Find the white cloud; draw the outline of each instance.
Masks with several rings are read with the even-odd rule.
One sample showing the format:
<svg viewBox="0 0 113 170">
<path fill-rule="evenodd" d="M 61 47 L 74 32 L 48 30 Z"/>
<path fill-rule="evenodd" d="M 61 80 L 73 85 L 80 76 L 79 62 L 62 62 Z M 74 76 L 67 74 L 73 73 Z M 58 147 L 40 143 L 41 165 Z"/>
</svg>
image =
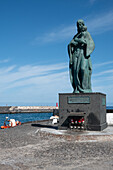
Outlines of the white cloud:
<svg viewBox="0 0 113 170">
<path fill-rule="evenodd" d="M 0 65 L 2 63 L 6 63 L 10 61 L 9 59 L 3 59 L 5 60 L 0 60 Z"/>
<path fill-rule="evenodd" d="M 60 73 L 50 74 L 43 76 L 38 76 L 38 75 L 35 77 L 29 77 L 26 79 L 21 80 L 17 81 L 14 82 L 9 84 L 9 86 L 7 86 L 7 89 L 19 87 L 30 86 L 39 86 L 40 88 L 44 87 L 48 86 L 47 87 L 51 85 L 52 84 L 56 86 L 56 84 L 59 80 L 60 83 L 61 79 L 64 80 L 67 74 L 67 72 L 62 72 Z"/>
<path fill-rule="evenodd" d="M 103 66 L 110 65 L 108 64 L 113 64 L 113 61 L 109 61 L 105 62 L 93 64 L 93 68 L 97 68 Z"/>
<path fill-rule="evenodd" d="M 7 103 L 8 99 L 10 101 L 21 101 L 28 102 L 33 101 L 31 102 L 36 102 L 36 101 L 40 103 L 43 102 L 54 102 L 58 101 L 58 93 L 62 93 L 67 92 L 65 93 L 72 92 L 71 82 L 70 84 L 69 76 L 68 63 L 59 63 L 61 64 L 45 65 L 25 65 L 21 67 L 13 66 L 9 66 L 6 71 L 6 68 L 1 68 L 2 71 L 0 75 L 0 81 L 1 79 L 0 88 L 0 101 L 4 101 Z M 107 64 L 108 66 L 112 65 L 112 61 L 107 61 L 109 62 L 104 62 L 99 64 L 99 68 L 97 64 L 97 68 L 93 69 L 92 79 L 93 91 L 97 91 L 102 92 L 107 94 L 108 102 L 113 102 L 113 100 L 111 97 L 113 81 L 113 69 L 109 69 L 108 70 L 106 66 L 102 72 L 100 68 Z M 98 73 L 94 73 L 97 72 L 97 71 L 98 68 Z"/>
<path fill-rule="evenodd" d="M 93 77 L 93 81 L 96 82 L 102 82 L 104 86 L 108 81 L 108 85 L 110 81 L 113 81 L 113 69 L 109 69 L 109 67 L 112 67 L 113 61 L 109 61 L 107 62 L 99 63 L 94 65 L 93 72 L 94 72 L 92 76 Z M 110 84 L 111 86 L 111 83 Z"/>
<path fill-rule="evenodd" d="M 11 66 L 6 69 L 7 68 L 2 68 L 0 72 L 0 79 L 3 81 L 0 84 L 0 91 L 7 89 L 13 88 L 16 87 L 32 85 L 38 85 L 47 84 L 52 82 L 53 84 L 53 80 L 55 83 L 57 79 L 62 77 L 64 78 L 66 73 L 65 70 L 67 70 L 68 66 L 67 63 L 59 63 L 61 64 L 45 65 L 37 65 L 33 66 L 31 65 L 26 65 L 17 69 L 15 67 L 17 66 Z"/>
<path fill-rule="evenodd" d="M 94 17 L 90 16 L 91 19 L 87 19 L 86 22 L 87 28 L 88 26 L 88 31 L 92 33 L 90 34 L 100 34 L 107 31 L 112 30 L 113 30 L 113 11 L 110 11 L 110 12 L 99 14 L 97 16 L 97 13 Z M 32 43 L 32 45 L 44 43 L 55 42 L 59 41 L 63 41 L 70 38 L 75 35 L 76 31 L 75 25 L 69 25 L 71 26 L 66 26 L 63 28 L 58 28 L 55 30 L 51 32 L 49 32 L 35 38 L 35 39 Z M 88 16 L 87 18 L 89 18 Z"/>
<path fill-rule="evenodd" d="M 94 76 L 101 76 L 107 74 L 112 74 L 113 73 L 113 69 L 109 69 L 111 70 L 107 70 L 100 72 L 99 72 L 93 75 Z"/>
<path fill-rule="evenodd" d="M 108 69 L 111 68 L 112 68 L 113 62 L 113 61 L 109 61 L 107 62 L 106 62 L 95 64 L 93 71 L 92 78 L 92 87 L 93 91 L 97 92 L 101 92 L 106 94 L 107 100 L 107 105 L 111 105 L 111 102 L 113 106 L 113 96 L 112 98 L 113 94 L 113 69 Z"/>
<path fill-rule="evenodd" d="M 67 68 L 67 64 L 65 63 L 60 63 L 62 64 L 46 65 L 40 65 L 34 66 L 30 65 L 26 65 L 19 68 L 15 71 L 14 68 L 16 69 L 16 66 L 11 66 L 7 68 L 4 68 L 0 69 L 0 79 L 1 79 L 6 83 L 17 81 L 24 79 L 31 78 L 29 77 L 42 76 L 47 75 L 56 71 L 61 70 Z"/>
<path fill-rule="evenodd" d="M 12 66 L 1 68 L 0 69 L 0 75 L 3 75 L 3 77 L 5 73 L 6 74 L 7 72 L 7 75 L 10 71 L 15 70 L 13 69 L 17 66 L 14 65 Z"/>
<path fill-rule="evenodd" d="M 92 18 L 92 16 L 90 20 L 87 20 L 86 25 L 87 23 L 88 29 L 92 34 L 100 34 L 110 30 L 113 30 L 113 11 L 108 12 L 103 14 L 96 14 L 96 16 Z"/>
<path fill-rule="evenodd" d="M 75 34 L 76 30 L 75 26 L 70 26 L 60 29 L 58 28 L 57 30 L 47 33 L 46 33 L 43 35 L 35 38 L 35 39 L 32 43 L 32 45 L 34 45 L 38 43 L 43 43 L 56 42 L 60 40 L 61 41 L 62 41 L 69 38 L 70 37 Z"/>
</svg>

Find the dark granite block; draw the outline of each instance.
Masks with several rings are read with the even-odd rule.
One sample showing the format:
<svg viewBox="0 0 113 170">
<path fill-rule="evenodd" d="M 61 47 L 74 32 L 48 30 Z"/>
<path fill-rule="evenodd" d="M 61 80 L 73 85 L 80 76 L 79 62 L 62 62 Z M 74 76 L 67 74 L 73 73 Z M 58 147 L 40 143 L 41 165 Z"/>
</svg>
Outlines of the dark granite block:
<svg viewBox="0 0 113 170">
<path fill-rule="evenodd" d="M 60 93 L 59 96 L 59 129 L 67 129 L 69 126 L 69 117 L 73 115 L 74 117 L 79 116 L 83 116 L 85 120 L 85 122 L 84 126 L 86 130 L 93 130 L 100 131 L 106 128 L 107 127 L 106 118 L 106 95 L 101 93 L 77 93 L 79 94 L 71 93 Z"/>
</svg>

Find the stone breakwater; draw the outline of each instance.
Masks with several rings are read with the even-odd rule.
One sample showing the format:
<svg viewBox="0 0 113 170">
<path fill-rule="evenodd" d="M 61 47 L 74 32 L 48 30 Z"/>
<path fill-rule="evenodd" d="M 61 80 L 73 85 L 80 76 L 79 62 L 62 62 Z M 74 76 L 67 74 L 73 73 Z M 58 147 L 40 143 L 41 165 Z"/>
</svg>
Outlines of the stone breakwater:
<svg viewBox="0 0 113 170">
<path fill-rule="evenodd" d="M 0 106 L 0 113 L 49 113 L 54 111 L 52 110 L 58 109 L 56 106 Z"/>
</svg>

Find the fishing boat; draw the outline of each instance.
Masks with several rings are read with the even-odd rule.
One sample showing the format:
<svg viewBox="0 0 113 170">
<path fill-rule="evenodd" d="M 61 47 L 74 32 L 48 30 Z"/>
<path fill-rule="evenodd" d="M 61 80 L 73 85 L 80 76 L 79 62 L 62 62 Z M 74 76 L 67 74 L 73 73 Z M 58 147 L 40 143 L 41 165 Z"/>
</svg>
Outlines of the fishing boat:
<svg viewBox="0 0 113 170">
<path fill-rule="evenodd" d="M 21 123 L 21 122 L 17 120 L 16 122 L 15 119 L 9 119 L 9 121 L 7 116 L 5 122 L 4 120 L 4 125 L 0 127 L 2 128 L 0 129 L 4 129 L 14 127 L 22 124 Z"/>
</svg>

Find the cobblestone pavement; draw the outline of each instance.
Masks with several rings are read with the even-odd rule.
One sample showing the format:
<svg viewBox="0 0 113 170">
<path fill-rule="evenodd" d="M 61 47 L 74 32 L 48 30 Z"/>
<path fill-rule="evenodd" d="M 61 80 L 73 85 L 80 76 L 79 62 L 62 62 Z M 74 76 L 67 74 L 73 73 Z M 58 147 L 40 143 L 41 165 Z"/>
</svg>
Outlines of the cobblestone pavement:
<svg viewBox="0 0 113 170">
<path fill-rule="evenodd" d="M 54 127 L 49 126 L 51 125 L 44 126 L 44 124 L 40 127 L 38 123 L 33 124 L 29 123 L 28 124 L 24 124 L 18 127 L 10 128 L 11 129 L 0 130 L 0 170 L 38 170 L 42 169 L 49 170 L 68 170 L 98 170 L 113 170 L 113 127 L 109 127 L 102 132 L 87 132 L 65 131 L 59 131 Z"/>
</svg>

